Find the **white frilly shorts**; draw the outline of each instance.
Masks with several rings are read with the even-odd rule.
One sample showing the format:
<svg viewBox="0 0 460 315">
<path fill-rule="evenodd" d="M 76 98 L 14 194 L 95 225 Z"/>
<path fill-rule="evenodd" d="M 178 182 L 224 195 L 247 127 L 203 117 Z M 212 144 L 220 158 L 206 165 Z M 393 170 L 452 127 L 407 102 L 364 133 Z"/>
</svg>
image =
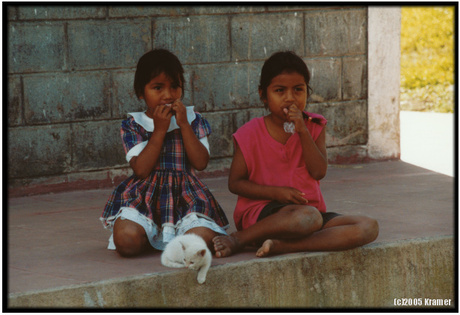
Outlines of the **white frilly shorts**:
<svg viewBox="0 0 460 315">
<path fill-rule="evenodd" d="M 198 227 L 204 227 L 210 229 L 219 234 L 227 235 L 225 230 L 228 226 L 224 229 L 218 225 L 208 217 L 202 216 L 198 213 L 191 213 L 186 216 L 175 225 L 164 224 L 161 231 L 154 222 L 150 219 L 138 212 L 135 208 L 123 207 L 115 216 L 106 220 L 111 222 L 107 228 L 109 229 L 113 229 L 113 225 L 117 219 L 130 220 L 142 226 L 152 247 L 159 250 L 164 250 L 167 243 L 168 243 L 177 236 L 185 234 L 190 229 Z M 113 239 L 113 232 L 109 239 L 108 249 L 112 250 L 116 249 Z"/>
</svg>

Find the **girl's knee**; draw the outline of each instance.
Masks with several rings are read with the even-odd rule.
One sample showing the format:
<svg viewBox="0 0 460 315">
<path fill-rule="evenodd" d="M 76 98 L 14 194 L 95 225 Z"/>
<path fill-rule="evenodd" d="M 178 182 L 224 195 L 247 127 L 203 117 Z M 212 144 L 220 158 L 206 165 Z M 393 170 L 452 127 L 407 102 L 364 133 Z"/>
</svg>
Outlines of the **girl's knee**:
<svg viewBox="0 0 460 315">
<path fill-rule="evenodd" d="M 301 233 L 308 235 L 312 233 L 321 229 L 323 222 L 322 217 L 320 213 L 316 208 L 309 206 L 297 206 L 290 209 L 291 218 L 290 219 L 294 227 Z"/>
<path fill-rule="evenodd" d="M 133 222 L 129 221 L 122 221 L 118 224 L 119 220 L 117 220 L 114 226 L 113 239 L 116 247 L 116 251 L 122 256 L 128 257 L 129 256 L 134 256 L 140 254 L 144 250 L 147 243 L 147 238 L 144 229 L 139 225 Z"/>
<path fill-rule="evenodd" d="M 366 218 L 366 222 L 365 227 L 366 234 L 370 240 L 370 242 L 374 241 L 378 236 L 379 232 L 379 226 L 377 220 L 370 218 Z"/>
<path fill-rule="evenodd" d="M 367 244 L 373 241 L 378 237 L 379 231 L 379 227 L 378 222 L 374 219 L 367 217 L 362 217 L 359 222 L 357 226 L 359 227 L 358 234 L 359 242 L 363 245 Z"/>
</svg>

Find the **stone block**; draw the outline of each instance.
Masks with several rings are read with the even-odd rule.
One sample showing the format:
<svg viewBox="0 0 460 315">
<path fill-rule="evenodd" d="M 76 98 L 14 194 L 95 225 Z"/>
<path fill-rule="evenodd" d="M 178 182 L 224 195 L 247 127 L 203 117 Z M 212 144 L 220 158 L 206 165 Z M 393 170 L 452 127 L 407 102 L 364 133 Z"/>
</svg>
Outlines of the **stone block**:
<svg viewBox="0 0 460 315">
<path fill-rule="evenodd" d="M 83 19 L 100 18 L 104 18 L 106 15 L 107 7 L 89 6 L 65 6 L 53 5 L 49 6 L 38 5 L 34 6 L 18 6 L 18 13 L 19 19 L 24 20 L 48 20 L 71 19 Z"/>
<path fill-rule="evenodd" d="M 303 11 L 309 11 L 313 10 L 324 9 L 324 7 L 322 6 L 316 6 L 296 5 L 289 5 L 281 6 L 283 5 L 278 5 L 272 6 L 274 5 L 270 5 L 268 6 L 267 7 L 267 11 L 271 12 L 290 11 L 294 11 L 300 13 Z"/>
<path fill-rule="evenodd" d="M 137 17 L 166 16 L 170 17 L 187 15 L 190 14 L 190 8 L 192 7 L 176 5 L 172 6 L 147 5 L 125 6 L 119 6 L 115 5 L 110 7 L 109 8 L 109 17 L 118 17 L 116 18 L 125 17 Z"/>
<path fill-rule="evenodd" d="M 69 69 L 74 70 L 116 68 L 132 68 L 136 66 L 139 57 L 151 48 L 151 24 L 149 20 L 141 20 L 127 21 L 111 20 L 109 21 L 77 21 L 69 22 L 68 28 L 69 48 Z"/>
<path fill-rule="evenodd" d="M 248 110 L 248 115 L 247 120 L 246 122 L 258 117 L 261 117 L 266 115 L 269 114 L 269 110 L 264 107 L 262 103 L 261 102 L 260 107 L 251 109 Z M 238 125 L 239 128 L 242 125 Z"/>
<path fill-rule="evenodd" d="M 326 135 L 326 142 L 327 146 L 361 145 L 367 143 L 368 134 L 367 117 L 367 101 L 353 101 L 348 102 L 325 104 L 309 104 L 309 111 L 321 114 L 328 120 Z"/>
<path fill-rule="evenodd" d="M 343 91 L 342 95 L 344 100 L 350 100 L 363 99 L 367 98 L 367 85 L 367 61 L 366 56 L 357 56 L 353 57 L 343 57 Z"/>
<path fill-rule="evenodd" d="M 99 169 L 127 164 L 120 133 L 121 120 L 111 120 L 113 121 L 95 122 L 89 122 L 74 124 L 72 129 L 73 133 L 72 153 L 73 153 L 72 159 L 73 161 L 72 168 L 79 171 L 91 169 Z"/>
<path fill-rule="evenodd" d="M 17 13 L 18 7 L 14 6 L 8 6 L 6 7 L 7 11 L 7 19 L 8 21 L 12 21 L 17 20 Z M 5 10 L 5 7 L 4 8 Z"/>
<path fill-rule="evenodd" d="M 214 16 L 205 18 L 198 16 L 189 16 L 191 17 L 170 18 L 159 18 L 155 20 L 153 43 L 154 48 L 166 48 L 176 54 L 183 64 L 206 63 L 228 61 L 230 60 L 230 47 L 228 25 L 228 17 L 224 16 Z"/>
<path fill-rule="evenodd" d="M 6 105 L 8 114 L 8 126 L 15 126 L 20 125 L 23 123 L 22 92 L 21 85 L 21 81 L 19 76 L 10 76 L 8 79 L 8 101 Z M 5 106 L 5 104 L 2 105 Z"/>
<path fill-rule="evenodd" d="M 208 141 L 209 140 L 211 155 L 212 158 L 225 157 L 232 156 L 233 152 L 233 144 L 231 135 L 232 135 L 235 129 L 233 122 L 234 120 L 234 114 L 230 112 L 224 114 L 216 112 L 217 113 L 206 113 L 205 117 L 211 125 L 212 133 L 209 137 Z"/>
<path fill-rule="evenodd" d="M 227 174 L 228 170 L 229 170 L 231 165 L 232 160 L 231 156 L 226 158 L 214 158 L 210 160 L 206 169 L 202 172 L 198 172 L 198 176 L 202 178 L 205 177 L 213 177 L 218 176 L 223 174 Z"/>
<path fill-rule="evenodd" d="M 181 5 L 173 6 L 146 5 L 142 6 L 139 5 L 135 6 L 115 6 L 117 5 L 109 7 L 109 17 L 155 17 L 164 16 L 171 17 L 197 15 L 212 15 L 231 14 L 244 13 L 261 12 L 265 11 L 265 6 L 249 6 L 245 5 L 241 6 L 231 5 L 214 5 L 216 6 L 206 5 L 182 6 Z"/>
<path fill-rule="evenodd" d="M 332 58 L 328 58 L 324 59 L 312 59 L 304 60 L 309 68 L 311 76 L 310 81 L 310 85 L 312 89 L 312 93 L 309 98 L 309 102 L 313 103 L 317 102 L 334 101 L 341 100 L 341 63 L 340 59 Z"/>
<path fill-rule="evenodd" d="M 55 175 L 45 175 L 37 177 L 11 178 L 8 179 L 8 197 L 11 198 L 20 197 L 35 194 L 40 194 L 57 193 L 60 191 L 55 187 L 61 186 L 65 186 L 68 182 L 68 178 L 67 174 L 62 173 Z"/>
<path fill-rule="evenodd" d="M 8 73 L 14 73 L 53 71 L 64 70 L 65 46 L 65 33 L 63 24 L 20 24 L 16 23 L 10 23 L 7 27 L 8 32 L 7 36 L 8 52 Z"/>
<path fill-rule="evenodd" d="M 185 82 L 183 92 L 183 97 L 182 102 L 183 102 L 185 106 L 195 106 L 195 111 L 202 111 L 205 109 L 200 105 L 202 104 L 195 104 L 193 98 L 193 73 L 192 66 L 183 65 L 184 71 L 184 78 Z"/>
<path fill-rule="evenodd" d="M 127 178 L 133 174 L 132 168 L 128 166 L 129 167 L 119 168 L 106 169 L 98 171 L 89 171 L 74 173 L 70 173 L 68 176 L 68 182 L 77 187 L 85 186 L 84 190 L 89 189 L 103 189 L 109 187 L 114 187 Z M 75 187 L 74 191 L 78 189 Z M 107 196 L 108 199 L 108 193 Z"/>
<path fill-rule="evenodd" d="M 302 56 L 304 53 L 304 45 L 302 35 L 303 21 L 302 15 L 292 12 L 293 13 L 275 14 L 241 15 L 233 17 L 231 21 L 232 58 L 238 60 L 243 60 L 266 59 L 274 53 L 283 50 L 291 50 Z"/>
<path fill-rule="evenodd" d="M 328 147 L 327 150 L 328 162 L 331 164 L 347 164 L 362 163 L 370 161 L 369 160 L 367 152 L 367 147 L 364 145 L 351 145 L 347 146 Z"/>
<path fill-rule="evenodd" d="M 362 9 L 337 11 L 305 13 L 305 47 L 307 56 L 325 56 L 349 54 L 366 54 L 367 30 L 366 32 L 367 23 L 366 8 Z"/>
<path fill-rule="evenodd" d="M 106 73 L 96 72 L 83 72 L 81 73 L 76 73 L 53 75 L 36 75 L 24 77 L 24 98 L 25 118 L 27 123 L 34 124 L 62 122 L 108 118 L 110 117 L 109 98 L 109 90 L 108 77 Z"/>
<path fill-rule="evenodd" d="M 208 14 L 227 14 L 250 13 L 256 13 L 265 11 L 265 6 L 259 5 L 252 5 L 254 6 L 244 5 L 239 6 L 237 5 L 221 5 L 211 6 L 204 5 L 200 6 L 192 6 L 188 8 L 191 14 L 207 15 Z"/>
<path fill-rule="evenodd" d="M 23 127 L 9 129 L 8 136 L 8 178 L 25 178 L 64 173 L 69 171 L 71 160 L 71 153 L 70 149 L 71 137 L 70 126 L 66 125 L 50 125 L 46 126 L 41 126 L 22 128 Z"/>
<path fill-rule="evenodd" d="M 138 99 L 135 93 L 134 88 L 134 75 L 135 71 L 120 71 L 118 72 L 113 72 L 112 75 L 113 79 L 112 80 L 113 83 L 112 88 L 113 97 L 112 108 L 112 116 L 115 118 L 119 118 L 123 119 L 127 117 L 127 113 L 132 112 L 137 112 L 146 110 L 146 106 L 144 101 Z"/>
<path fill-rule="evenodd" d="M 258 93 L 259 75 L 261 67 L 258 63 L 234 63 L 230 64 L 222 64 L 204 65 L 195 67 L 193 72 L 193 98 L 195 104 L 204 104 L 204 108 L 208 111 L 225 110 L 239 108 L 248 108 L 260 103 Z"/>
</svg>

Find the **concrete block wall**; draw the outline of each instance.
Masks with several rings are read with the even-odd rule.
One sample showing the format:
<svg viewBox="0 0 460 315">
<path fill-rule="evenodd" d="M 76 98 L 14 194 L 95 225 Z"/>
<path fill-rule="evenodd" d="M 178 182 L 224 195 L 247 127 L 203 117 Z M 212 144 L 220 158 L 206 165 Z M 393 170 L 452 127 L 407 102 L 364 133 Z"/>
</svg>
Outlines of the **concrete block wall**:
<svg viewBox="0 0 460 315">
<path fill-rule="evenodd" d="M 244 123 L 265 113 L 257 92 L 260 70 L 265 59 L 278 50 L 292 50 L 304 58 L 311 71 L 313 94 L 309 99 L 309 110 L 322 114 L 329 120 L 327 136 L 329 158 L 331 162 L 361 161 L 367 159 L 368 125 L 367 112 L 368 104 L 367 41 L 368 7 L 257 6 L 158 6 L 45 6 L 28 4 L 7 7 L 8 129 L 8 172 L 10 195 L 60 189 L 70 186 L 112 185 L 131 173 L 125 159 L 119 132 L 120 124 L 128 112 L 144 110 L 144 103 L 136 99 L 132 86 L 137 59 L 152 48 L 167 48 L 176 54 L 184 65 L 186 73 L 185 103 L 194 105 L 211 123 L 213 133 L 210 137 L 211 161 L 206 172 L 215 173 L 228 169 L 233 151 L 231 135 Z"/>
</svg>

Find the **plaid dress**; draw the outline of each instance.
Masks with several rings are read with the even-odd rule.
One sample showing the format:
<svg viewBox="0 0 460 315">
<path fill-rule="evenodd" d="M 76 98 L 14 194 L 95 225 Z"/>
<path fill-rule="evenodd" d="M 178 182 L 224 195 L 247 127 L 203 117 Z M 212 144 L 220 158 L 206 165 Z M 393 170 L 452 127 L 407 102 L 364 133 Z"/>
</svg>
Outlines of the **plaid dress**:
<svg viewBox="0 0 460 315">
<path fill-rule="evenodd" d="M 112 226 L 120 209 L 124 207 L 133 208 L 156 224 L 160 231 L 166 226 L 174 227 L 186 216 L 193 213 L 202 218 L 210 219 L 224 229 L 228 227 L 228 221 L 224 212 L 207 187 L 196 175 L 187 157 L 181 134 L 180 129 L 175 129 L 166 134 L 157 165 L 148 177 L 144 179 L 139 179 L 134 174 L 122 182 L 113 192 L 109 199 L 101 216 L 101 220 L 106 228 Z M 122 122 L 121 134 L 124 148 L 127 154 L 132 148 L 149 140 L 152 133 L 136 122 L 132 116 Z M 195 113 L 197 117 L 191 122 L 191 126 L 198 139 L 208 136 L 211 132 L 210 124 L 199 113 Z"/>
</svg>

